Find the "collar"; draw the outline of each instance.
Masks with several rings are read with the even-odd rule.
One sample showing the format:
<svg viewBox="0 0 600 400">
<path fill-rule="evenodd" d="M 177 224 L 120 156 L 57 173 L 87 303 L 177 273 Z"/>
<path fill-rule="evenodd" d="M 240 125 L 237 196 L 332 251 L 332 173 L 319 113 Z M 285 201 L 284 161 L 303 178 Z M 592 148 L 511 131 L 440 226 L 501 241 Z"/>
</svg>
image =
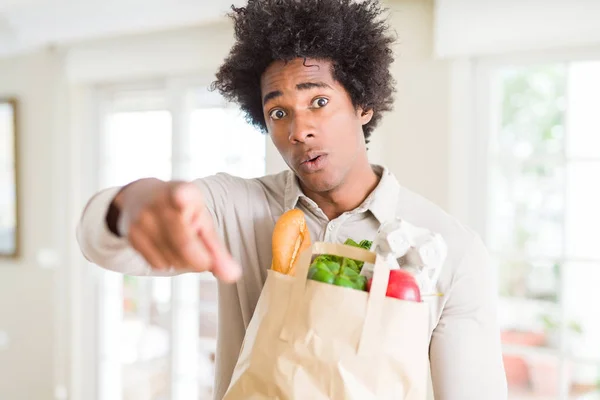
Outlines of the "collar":
<svg viewBox="0 0 600 400">
<path fill-rule="evenodd" d="M 378 165 L 371 165 L 374 171 L 381 179 L 376 187 L 358 207 L 350 212 L 352 214 L 364 212 L 368 210 L 376 217 L 380 224 L 392 220 L 396 214 L 400 186 L 395 176 L 385 167 Z M 303 193 L 298 183 L 297 178 L 291 169 L 287 171 L 284 193 L 284 206 L 286 211 L 296 207 L 300 199 L 310 204 L 314 202 Z"/>
</svg>

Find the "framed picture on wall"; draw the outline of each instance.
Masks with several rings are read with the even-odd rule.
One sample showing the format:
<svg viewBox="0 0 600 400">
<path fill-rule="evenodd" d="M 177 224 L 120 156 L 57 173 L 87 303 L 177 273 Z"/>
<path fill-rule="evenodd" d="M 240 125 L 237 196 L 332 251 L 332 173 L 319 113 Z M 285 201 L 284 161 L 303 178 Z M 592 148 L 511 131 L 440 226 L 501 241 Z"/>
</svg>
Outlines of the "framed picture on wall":
<svg viewBox="0 0 600 400">
<path fill-rule="evenodd" d="M 18 211 L 17 146 L 18 136 L 17 113 L 17 100 L 12 98 L 6 99 L 0 98 L 0 257 L 16 258 L 19 254 L 19 218 Z"/>
</svg>

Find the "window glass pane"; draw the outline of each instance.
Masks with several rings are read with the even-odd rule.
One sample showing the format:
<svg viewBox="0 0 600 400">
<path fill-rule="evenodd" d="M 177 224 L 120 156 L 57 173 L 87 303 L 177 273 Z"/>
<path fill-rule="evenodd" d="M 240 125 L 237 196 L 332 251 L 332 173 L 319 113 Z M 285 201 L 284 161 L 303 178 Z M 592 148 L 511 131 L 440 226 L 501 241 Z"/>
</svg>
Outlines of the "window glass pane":
<svg viewBox="0 0 600 400">
<path fill-rule="evenodd" d="M 567 154 L 571 157 L 589 157 L 600 158 L 600 114 L 598 110 L 600 103 L 600 61 L 582 62 L 572 63 L 569 68 L 568 93 L 569 108 L 567 122 Z"/>
<path fill-rule="evenodd" d="M 563 256 L 564 171 L 564 167 L 545 161 L 525 161 L 521 162 L 508 158 L 501 158 L 491 169 L 489 188 L 490 193 L 488 233 L 490 248 L 496 252 L 513 253 L 523 256 L 556 258 Z"/>
<path fill-rule="evenodd" d="M 560 346 L 558 341 L 554 335 L 556 326 L 560 317 L 560 311 L 559 306 L 550 302 L 511 298 L 502 298 L 500 302 L 499 313 L 499 319 L 502 331 L 502 343 L 510 348 L 535 347 L 545 349 L 551 349 L 558 350 Z"/>
<path fill-rule="evenodd" d="M 521 160 L 531 157 L 541 157 L 561 155 L 563 150 L 565 95 L 565 84 L 566 68 L 562 65 L 552 64 L 520 68 L 506 68 L 502 70 L 499 76 L 501 99 L 499 106 L 499 119 L 500 125 L 497 135 L 492 138 L 491 145 L 492 152 L 496 154 L 508 155 Z"/>
<path fill-rule="evenodd" d="M 173 396 L 170 400 L 200 399 L 197 384 L 201 372 L 198 369 L 198 347 L 197 334 L 199 327 L 198 311 L 199 303 L 198 282 L 202 274 L 184 274 L 173 278 L 174 288 L 174 303 L 175 311 L 173 321 L 173 385 Z"/>
<path fill-rule="evenodd" d="M 565 288 L 564 299 L 565 314 L 567 318 L 565 322 L 568 334 L 566 346 L 569 352 L 576 357 L 598 359 L 600 364 L 600 292 L 598 288 L 600 281 L 600 263 L 588 263 L 568 262 L 563 270 Z"/>
<path fill-rule="evenodd" d="M 214 107 L 215 108 L 199 108 L 192 111 L 190 115 L 190 129 L 191 135 L 190 156 L 192 160 L 190 167 L 190 173 L 197 177 L 207 176 L 220 172 L 226 172 L 240 177 L 249 178 L 261 176 L 265 173 L 265 157 L 266 145 L 265 136 L 259 132 L 245 121 L 239 110 Z"/>
<path fill-rule="evenodd" d="M 11 253 L 14 249 L 16 245 L 15 239 L 16 215 L 15 211 L 16 207 L 15 172 L 13 163 L 3 163 L 0 158 L 0 253 Z"/>
<path fill-rule="evenodd" d="M 121 346 L 123 309 L 122 305 L 123 293 L 123 277 L 115 272 L 103 270 L 99 272 L 102 278 L 100 284 L 101 286 L 99 308 L 99 322 L 98 343 L 99 347 L 98 396 L 99 400 L 122 400 L 122 373 Z"/>
<path fill-rule="evenodd" d="M 105 156 L 122 160 L 129 160 L 135 163 L 141 162 L 146 164 L 150 161 L 171 156 L 171 144 L 172 140 L 171 127 L 171 114 L 165 110 L 156 111 L 130 112 L 122 112 L 111 114 L 107 117 L 104 152 Z"/>
<path fill-rule="evenodd" d="M 13 121 L 14 117 L 12 105 L 3 102 L 0 106 L 0 143 L 4 144 L 0 148 L 0 163 L 7 162 L 11 165 L 14 161 L 14 127 Z"/>
<path fill-rule="evenodd" d="M 569 360 L 565 373 L 569 383 L 569 400 L 592 400 L 600 398 L 600 363 L 582 363 Z"/>
<path fill-rule="evenodd" d="M 558 399 L 559 393 L 560 365 L 558 357 L 548 354 L 530 352 L 505 354 L 503 359 L 509 388 L 509 400 L 547 400 Z"/>
<path fill-rule="evenodd" d="M 556 303 L 558 296 L 560 281 L 560 262 L 548 260 L 533 260 L 514 258 L 504 258 L 499 254 L 496 258 L 497 267 L 500 275 L 500 294 L 507 297 L 526 298 L 542 300 Z"/>
<path fill-rule="evenodd" d="M 12 105 L 8 103 L 2 103 L 0 106 L 0 210 L 0 253 L 6 254 L 10 254 L 14 252 L 16 245 L 15 235 L 16 225 L 16 206 L 15 166 L 14 141 L 15 137 L 13 118 L 14 120 L 14 111 Z"/>
<path fill-rule="evenodd" d="M 103 138 L 104 148 L 103 157 L 101 164 L 102 186 L 123 185 L 140 178 L 153 177 L 165 180 L 170 179 L 172 170 L 171 159 L 171 145 L 172 141 L 171 122 L 171 116 L 168 111 L 161 110 L 157 111 L 125 112 L 110 114 L 106 119 L 106 131 Z"/>
<path fill-rule="evenodd" d="M 567 180 L 568 185 L 566 193 L 567 197 L 566 223 L 567 255 L 572 258 L 600 260 L 600 242 L 597 229 L 600 225 L 600 162 L 571 162 L 567 169 L 568 173 Z"/>
<path fill-rule="evenodd" d="M 165 400 L 169 399 L 170 363 L 170 301 L 171 295 L 169 278 L 152 278 L 123 276 L 123 315 L 121 335 L 121 349 L 123 396 L 124 400 L 132 399 Z"/>
<path fill-rule="evenodd" d="M 488 238 L 490 248 L 496 253 L 524 257 L 533 257 L 554 259 L 563 255 L 563 237 L 564 179 L 565 173 L 561 156 L 563 152 L 565 95 L 565 68 L 561 65 L 543 65 L 530 67 L 506 68 L 496 75 L 496 85 L 499 89 L 500 98 L 496 112 L 498 126 L 491 138 L 490 151 L 492 158 L 488 183 Z"/>
</svg>

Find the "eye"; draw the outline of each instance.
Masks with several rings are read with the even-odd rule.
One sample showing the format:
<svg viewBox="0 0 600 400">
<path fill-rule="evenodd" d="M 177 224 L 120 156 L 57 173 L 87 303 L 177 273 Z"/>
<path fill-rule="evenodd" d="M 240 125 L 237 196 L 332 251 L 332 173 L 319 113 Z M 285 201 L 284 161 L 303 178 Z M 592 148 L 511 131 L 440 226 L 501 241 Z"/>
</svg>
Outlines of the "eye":
<svg viewBox="0 0 600 400">
<path fill-rule="evenodd" d="M 279 109 L 275 109 L 271 111 L 269 115 L 273 120 L 277 120 L 281 119 L 286 116 L 286 114 L 283 110 Z"/>
<path fill-rule="evenodd" d="M 328 104 L 329 100 L 327 98 L 323 97 L 319 97 L 315 99 L 314 99 L 311 105 L 314 108 L 321 108 Z"/>
</svg>

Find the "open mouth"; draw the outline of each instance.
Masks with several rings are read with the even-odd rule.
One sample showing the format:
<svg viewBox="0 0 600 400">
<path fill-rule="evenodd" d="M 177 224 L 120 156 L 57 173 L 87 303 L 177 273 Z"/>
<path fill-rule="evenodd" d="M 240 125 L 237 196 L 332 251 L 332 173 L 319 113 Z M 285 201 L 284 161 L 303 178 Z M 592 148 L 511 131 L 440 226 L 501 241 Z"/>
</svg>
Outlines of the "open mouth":
<svg viewBox="0 0 600 400">
<path fill-rule="evenodd" d="M 327 155 L 325 154 L 309 154 L 307 159 L 304 160 L 300 165 L 301 170 L 305 172 L 315 172 L 325 167 L 325 162 Z"/>
<path fill-rule="evenodd" d="M 305 161 L 302 163 L 314 163 L 319 160 L 322 156 L 323 155 L 318 155 Z"/>
</svg>

